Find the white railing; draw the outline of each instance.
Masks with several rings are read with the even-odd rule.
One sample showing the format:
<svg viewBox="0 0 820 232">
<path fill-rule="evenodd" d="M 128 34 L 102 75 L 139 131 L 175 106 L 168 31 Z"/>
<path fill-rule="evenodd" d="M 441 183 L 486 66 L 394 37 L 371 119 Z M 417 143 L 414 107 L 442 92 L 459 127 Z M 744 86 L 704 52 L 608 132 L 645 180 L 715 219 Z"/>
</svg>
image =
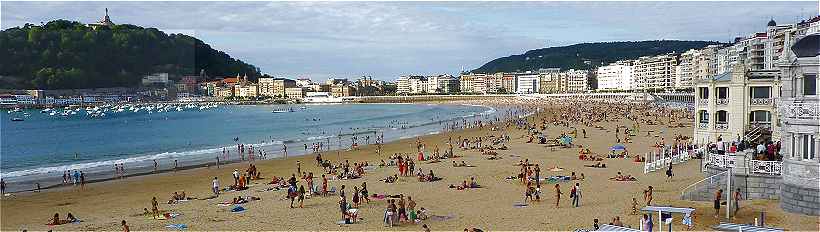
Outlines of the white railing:
<svg viewBox="0 0 820 232">
<path fill-rule="evenodd" d="M 698 105 L 703 106 L 707 106 L 709 101 L 708 99 L 699 99 L 698 101 Z"/>
<path fill-rule="evenodd" d="M 728 127 L 729 129 L 728 123 L 721 123 L 719 122 L 715 124 L 715 129 L 718 130 L 728 130 Z"/>
<path fill-rule="evenodd" d="M 773 101 L 772 98 L 752 98 L 750 104 L 753 105 L 771 105 Z"/>
<path fill-rule="evenodd" d="M 749 167 L 752 173 L 764 174 L 775 175 L 782 175 L 782 161 L 768 161 L 754 160 L 750 160 Z"/>
<path fill-rule="evenodd" d="M 820 103 L 814 102 L 801 103 L 799 102 L 780 102 L 783 103 L 783 107 L 778 107 L 783 115 L 787 118 L 800 119 L 805 119 L 816 120 L 820 119 Z"/>
<path fill-rule="evenodd" d="M 728 105 L 729 101 L 730 100 L 725 98 L 723 99 L 719 99 L 721 98 L 715 100 L 715 102 L 716 105 Z"/>
<path fill-rule="evenodd" d="M 702 129 L 708 129 L 709 123 L 707 122 L 700 122 L 698 125 L 699 128 Z"/>
<path fill-rule="evenodd" d="M 644 154 L 644 174 L 655 171 L 663 169 L 669 166 L 669 164 L 676 164 L 684 162 L 690 160 L 693 155 L 696 149 L 688 149 L 689 145 L 683 145 L 676 149 L 668 147 Z"/>
<path fill-rule="evenodd" d="M 729 154 L 724 155 L 709 153 L 706 157 L 703 162 L 704 166 L 709 165 L 710 165 L 723 168 L 734 168 L 735 166 L 735 159 L 736 159 L 734 155 L 727 155 Z"/>
</svg>

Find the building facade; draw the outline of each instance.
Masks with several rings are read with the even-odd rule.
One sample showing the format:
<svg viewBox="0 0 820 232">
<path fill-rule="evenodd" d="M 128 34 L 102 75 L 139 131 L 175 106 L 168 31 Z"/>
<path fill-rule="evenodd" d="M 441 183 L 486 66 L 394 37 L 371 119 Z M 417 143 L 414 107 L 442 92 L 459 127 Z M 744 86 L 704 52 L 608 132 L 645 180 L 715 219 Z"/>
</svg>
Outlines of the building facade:
<svg viewBox="0 0 820 232">
<path fill-rule="evenodd" d="M 779 113 L 781 117 L 781 152 L 783 156 L 781 196 L 781 206 L 785 211 L 811 215 L 820 215 L 820 174 L 820 95 L 816 92 L 820 86 L 817 81 L 818 73 L 820 69 L 820 51 L 817 45 L 820 41 L 820 34 L 816 32 L 805 36 L 801 35 L 792 46 L 787 39 L 783 45 L 786 49 L 783 55 L 778 58 L 778 65 L 781 71 L 782 95 L 777 104 Z"/>
<path fill-rule="evenodd" d="M 615 90 L 628 91 L 634 89 L 633 62 L 628 60 L 626 61 L 620 61 L 604 66 L 597 68 L 598 90 Z"/>
<path fill-rule="evenodd" d="M 638 90 L 660 90 L 674 88 L 676 66 L 678 65 L 678 57 L 674 54 L 666 54 L 664 55 L 640 57 L 634 64 L 634 75 Z"/>
<path fill-rule="evenodd" d="M 777 116 L 775 112 L 775 100 L 780 94 L 780 84 L 777 71 L 748 71 L 740 64 L 731 71 L 706 80 L 697 80 L 695 85 L 696 119 L 696 126 L 694 130 L 694 142 L 701 144 L 716 142 L 719 138 L 723 141 L 738 141 L 742 139 L 749 141 L 756 140 L 763 140 L 767 137 L 777 138 Z M 747 132 L 754 132 L 759 134 L 747 134 Z"/>
</svg>

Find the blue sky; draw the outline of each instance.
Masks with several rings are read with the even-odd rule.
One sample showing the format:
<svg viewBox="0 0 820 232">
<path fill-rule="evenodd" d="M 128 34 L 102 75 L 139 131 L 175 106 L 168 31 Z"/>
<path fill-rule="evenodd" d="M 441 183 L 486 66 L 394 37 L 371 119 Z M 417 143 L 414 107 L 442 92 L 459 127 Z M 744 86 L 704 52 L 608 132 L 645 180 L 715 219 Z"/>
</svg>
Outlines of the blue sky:
<svg viewBox="0 0 820 232">
<path fill-rule="evenodd" d="M 307 77 L 317 80 L 333 77 L 355 78 L 362 75 L 370 75 L 377 79 L 392 80 L 403 74 L 421 74 L 456 73 L 463 67 L 469 71 L 493 59 L 542 47 L 566 45 L 583 42 L 671 39 L 728 41 L 735 37 L 763 30 L 769 19 L 773 18 L 779 23 L 792 23 L 799 19 L 818 14 L 818 1 L 788 2 L 15 2 L 3 1 L 0 5 L 0 27 L 6 28 L 59 19 L 66 19 L 87 23 L 100 20 L 107 6 L 113 23 L 155 27 L 167 32 L 189 34 L 199 38 L 218 49 L 261 68 L 263 72 L 286 77 Z"/>
</svg>

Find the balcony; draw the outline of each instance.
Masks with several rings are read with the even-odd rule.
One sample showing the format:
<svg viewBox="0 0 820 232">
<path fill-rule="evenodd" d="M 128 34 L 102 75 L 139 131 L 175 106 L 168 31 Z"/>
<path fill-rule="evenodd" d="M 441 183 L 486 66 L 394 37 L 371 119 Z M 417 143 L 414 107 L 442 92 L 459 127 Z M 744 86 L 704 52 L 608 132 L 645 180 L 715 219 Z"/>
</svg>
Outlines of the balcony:
<svg viewBox="0 0 820 232">
<path fill-rule="evenodd" d="M 708 124 L 710 123 L 706 122 L 701 122 L 698 124 L 698 128 L 701 129 L 708 129 Z"/>
<path fill-rule="evenodd" d="M 699 99 L 698 101 L 698 105 L 706 107 L 704 106 L 708 106 L 708 104 L 709 100 L 707 99 Z"/>
<path fill-rule="evenodd" d="M 727 98 L 717 98 L 719 99 L 715 99 L 715 104 L 718 105 L 728 105 L 729 101 L 729 99 Z"/>
<path fill-rule="evenodd" d="M 795 102 L 788 102 L 783 104 L 783 107 L 778 107 L 784 117 L 791 119 L 816 120 L 820 120 L 820 104 L 813 102 L 807 102 L 803 103 Z"/>
<path fill-rule="evenodd" d="M 723 131 L 728 130 L 729 127 L 727 122 L 717 122 L 715 125 L 715 129 L 719 131 Z"/>
<path fill-rule="evenodd" d="M 772 105 L 773 100 L 771 99 L 773 98 L 752 98 L 750 102 L 750 105 L 757 106 L 768 106 Z"/>
</svg>

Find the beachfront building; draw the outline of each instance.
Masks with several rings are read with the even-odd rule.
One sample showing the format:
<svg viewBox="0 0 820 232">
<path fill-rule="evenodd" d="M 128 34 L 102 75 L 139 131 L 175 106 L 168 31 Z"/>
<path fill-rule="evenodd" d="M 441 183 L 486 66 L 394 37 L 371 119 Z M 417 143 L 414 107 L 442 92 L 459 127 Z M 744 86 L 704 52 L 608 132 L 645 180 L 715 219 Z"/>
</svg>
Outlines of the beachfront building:
<svg viewBox="0 0 820 232">
<path fill-rule="evenodd" d="M 258 81 L 259 89 L 259 93 L 261 96 L 274 97 L 280 97 L 285 96 L 285 88 L 291 88 L 296 87 L 296 81 L 288 79 L 282 78 L 264 77 L 266 78 L 259 78 Z"/>
<path fill-rule="evenodd" d="M 510 90 L 503 89 L 503 75 L 487 75 L 484 79 L 484 86 L 485 90 L 484 93 L 498 93 L 502 91 L 506 92 Z"/>
<path fill-rule="evenodd" d="M 481 73 L 470 73 L 468 74 L 464 74 L 460 75 L 459 79 L 460 85 L 459 87 L 461 92 L 466 93 L 486 93 L 486 89 L 485 78 L 489 75 Z"/>
<path fill-rule="evenodd" d="M 615 90 L 628 91 L 634 89 L 633 61 L 629 60 L 620 61 L 604 66 L 600 67 L 596 70 L 598 81 L 598 90 Z"/>
<path fill-rule="evenodd" d="M 453 93 L 459 91 L 459 80 L 451 75 L 434 75 L 427 77 L 427 86 L 428 84 L 427 91 L 429 93 Z"/>
<path fill-rule="evenodd" d="M 777 137 L 777 119 L 774 102 L 780 92 L 780 83 L 777 70 L 759 71 L 747 71 L 743 64 L 738 64 L 733 71 L 717 75 L 708 80 L 695 80 L 696 116 L 697 125 L 694 129 L 694 142 L 701 144 L 715 142 L 719 137 L 724 141 L 738 141 L 742 138 L 748 141 L 765 141 L 771 137 Z M 746 134 L 752 131 L 756 134 Z"/>
<path fill-rule="evenodd" d="M 793 46 L 789 43 L 790 39 L 783 44 L 786 49 L 782 56 L 778 56 L 778 65 L 781 71 L 782 91 L 781 97 L 777 103 L 781 124 L 781 155 L 783 155 L 781 196 L 780 205 L 785 211 L 811 215 L 820 215 L 820 175 L 820 110 L 820 96 L 817 91 L 820 86 L 817 81 L 818 73 L 820 69 L 820 50 L 818 46 L 820 42 L 820 33 L 816 32 L 808 35 L 800 35 Z"/>
<path fill-rule="evenodd" d="M 579 70 L 571 69 L 561 73 L 565 83 L 567 84 L 561 86 L 566 86 L 564 92 L 569 93 L 578 93 L 585 92 L 591 90 L 589 82 L 589 75 L 590 73 L 586 70 Z"/>
<path fill-rule="evenodd" d="M 297 78 L 295 81 L 296 87 L 306 87 L 311 85 L 314 84 L 312 80 L 307 78 Z"/>
<path fill-rule="evenodd" d="M 291 87 L 285 89 L 285 95 L 287 98 L 300 99 L 304 98 L 304 97 L 306 93 L 306 88 L 302 87 Z"/>
<path fill-rule="evenodd" d="M 536 73 L 528 73 L 515 76 L 516 81 L 517 79 L 516 84 L 517 88 L 515 89 L 515 93 L 524 94 L 539 93 L 540 87 L 540 75 Z"/>
<path fill-rule="evenodd" d="M 498 92 L 508 93 L 517 92 L 518 84 L 518 78 L 522 75 L 531 75 L 528 73 L 507 73 L 501 72 L 503 73 L 497 73 L 496 75 L 500 74 L 501 82 L 501 88 L 504 90 Z M 537 88 L 536 91 L 537 93 Z"/>
<path fill-rule="evenodd" d="M 408 75 L 402 76 L 397 80 L 397 93 L 402 94 L 419 94 L 430 93 L 430 88 L 434 92 L 439 86 L 437 85 L 438 81 L 437 76 L 433 76 L 435 80 L 429 81 L 428 77 L 415 75 Z"/>
<path fill-rule="evenodd" d="M 660 90 L 672 88 L 674 87 L 675 75 L 675 68 L 678 63 L 677 56 L 674 54 L 663 54 L 665 55 L 651 56 L 644 56 L 635 61 L 634 66 L 633 74 L 635 78 L 636 85 L 636 89 L 643 90 Z"/>
<path fill-rule="evenodd" d="M 346 83 L 345 84 L 341 84 L 333 85 L 331 88 L 331 95 L 334 97 L 343 97 L 352 96 L 355 94 L 356 90 L 355 88 Z"/>
<path fill-rule="evenodd" d="M 546 73 L 539 73 L 539 82 L 540 80 L 539 89 L 539 93 L 548 94 L 560 93 L 562 86 L 562 75 L 558 72 L 548 72 Z"/>
</svg>

